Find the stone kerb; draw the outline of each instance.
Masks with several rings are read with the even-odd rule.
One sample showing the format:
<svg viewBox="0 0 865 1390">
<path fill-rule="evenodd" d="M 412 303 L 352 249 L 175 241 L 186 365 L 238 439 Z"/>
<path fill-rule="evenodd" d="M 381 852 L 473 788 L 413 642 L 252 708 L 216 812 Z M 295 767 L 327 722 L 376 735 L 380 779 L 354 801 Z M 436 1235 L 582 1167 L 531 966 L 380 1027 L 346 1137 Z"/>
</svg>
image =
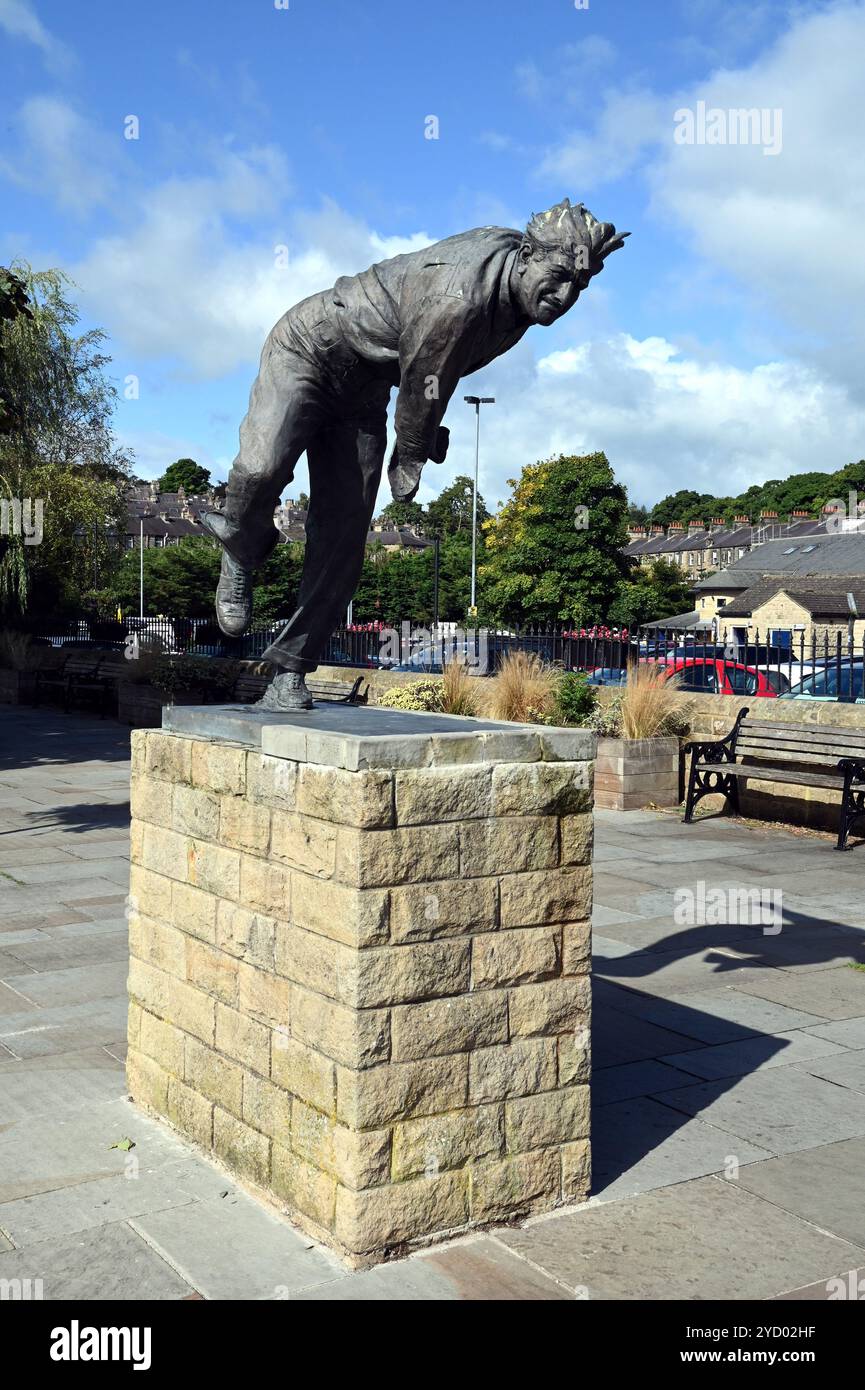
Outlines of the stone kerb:
<svg viewBox="0 0 865 1390">
<path fill-rule="evenodd" d="M 184 710 L 185 730 L 137 731 L 133 737 L 128 1080 L 133 1099 L 156 1112 L 355 1265 L 367 1263 L 409 1243 L 585 1199 L 589 1185 L 590 945 L 593 744 L 586 733 L 489 725 L 461 733 L 400 714 L 410 732 L 372 735 L 322 727 L 317 715 L 265 724 L 244 743 L 192 736 L 196 711 Z"/>
</svg>

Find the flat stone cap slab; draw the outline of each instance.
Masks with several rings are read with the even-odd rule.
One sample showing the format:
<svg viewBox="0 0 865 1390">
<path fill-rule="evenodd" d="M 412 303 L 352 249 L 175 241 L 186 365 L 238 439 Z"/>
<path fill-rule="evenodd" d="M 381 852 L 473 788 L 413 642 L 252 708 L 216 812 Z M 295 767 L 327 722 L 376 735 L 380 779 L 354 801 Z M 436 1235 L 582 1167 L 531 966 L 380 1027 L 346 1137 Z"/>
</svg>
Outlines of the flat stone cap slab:
<svg viewBox="0 0 865 1390">
<path fill-rule="evenodd" d="M 589 730 L 539 726 L 427 713 L 322 702 L 310 711 L 276 714 L 247 706 L 165 706 L 162 729 L 192 738 L 245 745 L 273 756 L 353 770 L 491 762 L 586 761 L 595 758 L 596 736 Z"/>
</svg>

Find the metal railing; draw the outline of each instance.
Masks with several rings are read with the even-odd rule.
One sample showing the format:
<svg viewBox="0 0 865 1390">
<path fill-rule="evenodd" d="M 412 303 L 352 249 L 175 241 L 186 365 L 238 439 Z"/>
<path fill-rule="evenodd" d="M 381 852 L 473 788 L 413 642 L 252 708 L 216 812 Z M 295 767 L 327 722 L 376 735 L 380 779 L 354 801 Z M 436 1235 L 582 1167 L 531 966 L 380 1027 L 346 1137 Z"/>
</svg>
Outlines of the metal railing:
<svg viewBox="0 0 865 1390">
<path fill-rule="evenodd" d="M 343 624 L 329 637 L 321 664 L 438 673 L 449 656 L 463 659 L 483 674 L 494 674 L 507 654 L 520 649 L 569 671 L 586 673 L 595 685 L 621 685 L 631 667 L 657 663 L 669 669 L 678 687 L 688 692 L 773 698 L 788 695 L 829 700 L 865 702 L 865 643 L 842 631 L 742 633 L 720 642 L 708 634 L 647 628 L 637 635 L 600 626 L 578 629 L 563 625 L 458 629 L 448 623 L 435 632 L 405 622 L 398 631 L 378 623 Z M 55 647 L 92 646 L 122 650 L 136 641 L 139 651 L 258 660 L 284 627 L 283 620 L 258 626 L 239 639 L 226 638 L 212 620 L 180 618 L 133 618 L 120 622 L 81 618 L 34 631 L 34 637 Z"/>
</svg>

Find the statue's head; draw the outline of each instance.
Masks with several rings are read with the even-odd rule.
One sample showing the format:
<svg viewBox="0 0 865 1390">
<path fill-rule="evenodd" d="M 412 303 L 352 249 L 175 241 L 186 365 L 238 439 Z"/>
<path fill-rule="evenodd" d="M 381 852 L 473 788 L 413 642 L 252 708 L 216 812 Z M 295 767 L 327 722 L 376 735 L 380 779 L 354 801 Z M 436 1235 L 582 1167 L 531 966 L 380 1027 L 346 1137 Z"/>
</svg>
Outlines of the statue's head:
<svg viewBox="0 0 865 1390">
<path fill-rule="evenodd" d="M 574 206 L 566 199 L 543 213 L 533 215 L 518 251 L 511 283 L 519 308 L 534 323 L 549 325 L 571 308 L 591 278 L 602 270 L 605 258 L 621 246 L 628 233 L 618 233 L 612 224 L 599 221 L 581 204 Z"/>
</svg>

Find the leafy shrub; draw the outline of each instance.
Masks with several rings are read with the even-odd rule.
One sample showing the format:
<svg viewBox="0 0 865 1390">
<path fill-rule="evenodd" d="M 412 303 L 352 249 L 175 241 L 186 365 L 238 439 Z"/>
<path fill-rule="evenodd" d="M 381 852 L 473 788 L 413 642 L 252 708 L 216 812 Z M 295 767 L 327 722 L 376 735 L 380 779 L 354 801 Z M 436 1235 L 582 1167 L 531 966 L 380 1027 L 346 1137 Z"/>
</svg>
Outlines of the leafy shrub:
<svg viewBox="0 0 865 1390">
<path fill-rule="evenodd" d="M 385 692 L 379 702 L 382 707 L 417 712 L 442 712 L 443 681 L 439 679 L 425 679 L 403 686 L 394 687 Z"/>
<path fill-rule="evenodd" d="M 583 725 L 596 708 L 598 702 L 597 691 L 588 684 L 585 676 L 566 671 L 561 677 L 556 692 L 556 707 L 555 711 L 558 721 L 564 724 Z"/>
<path fill-rule="evenodd" d="M 151 684 L 171 701 L 180 695 L 200 695 L 205 703 L 229 697 L 237 677 L 238 667 L 236 662 L 224 662 L 213 658 L 182 656 L 178 657 L 159 657 L 154 660 L 151 672 Z"/>
</svg>

